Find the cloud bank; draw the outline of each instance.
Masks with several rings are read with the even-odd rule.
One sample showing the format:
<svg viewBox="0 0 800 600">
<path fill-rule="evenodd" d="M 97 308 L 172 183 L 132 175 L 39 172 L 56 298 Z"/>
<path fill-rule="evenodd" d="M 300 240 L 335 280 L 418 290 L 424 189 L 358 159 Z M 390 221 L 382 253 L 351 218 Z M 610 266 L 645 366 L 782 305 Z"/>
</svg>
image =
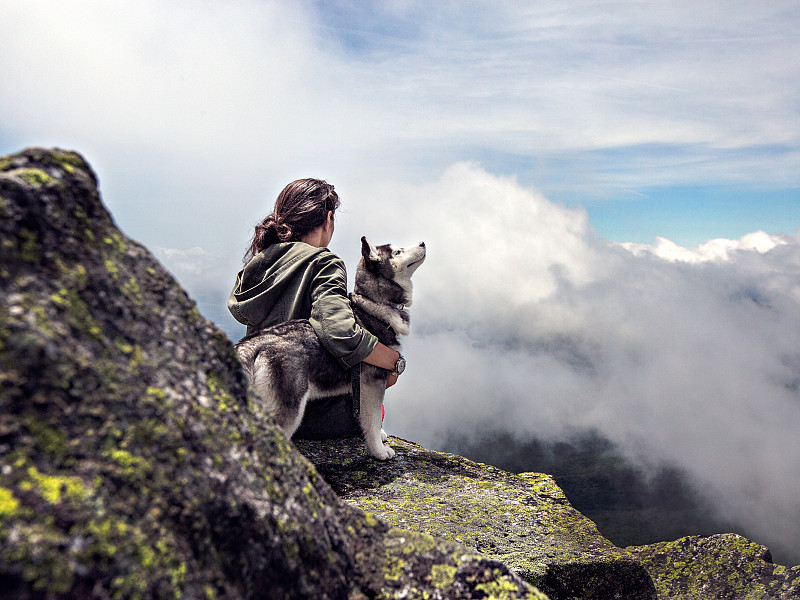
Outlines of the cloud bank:
<svg viewBox="0 0 800 600">
<path fill-rule="evenodd" d="M 447 431 L 472 431 L 476 426 L 554 441 L 586 428 L 600 431 L 640 464 L 669 464 L 685 469 L 707 494 L 723 516 L 735 518 L 768 541 L 791 548 L 800 535 L 800 442 L 796 433 L 800 418 L 800 238 L 755 233 L 738 240 L 716 240 L 690 251 L 663 240 L 653 247 L 610 243 L 594 236 L 584 211 L 565 208 L 507 178 L 492 176 L 474 164 L 455 164 L 437 182 L 403 194 L 408 222 L 421 223 L 429 252 L 426 265 L 417 272 L 412 332 L 405 344 L 410 367 L 402 384 L 387 399 L 387 430 L 436 446 Z"/>
</svg>

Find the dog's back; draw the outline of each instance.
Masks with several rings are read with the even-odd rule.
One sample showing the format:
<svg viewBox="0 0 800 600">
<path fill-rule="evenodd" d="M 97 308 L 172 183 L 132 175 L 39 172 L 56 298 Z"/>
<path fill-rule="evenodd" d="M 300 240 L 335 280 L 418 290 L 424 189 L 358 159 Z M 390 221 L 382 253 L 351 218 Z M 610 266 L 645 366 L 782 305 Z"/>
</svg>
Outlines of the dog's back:
<svg viewBox="0 0 800 600">
<path fill-rule="evenodd" d="M 290 437 L 299 426 L 307 402 L 317 398 L 347 392 L 348 374 L 323 347 L 308 320 L 292 320 L 263 330 L 243 339 L 235 346 L 245 373 L 253 390 L 263 401 L 267 409 L 272 412 L 278 424 Z"/>
</svg>

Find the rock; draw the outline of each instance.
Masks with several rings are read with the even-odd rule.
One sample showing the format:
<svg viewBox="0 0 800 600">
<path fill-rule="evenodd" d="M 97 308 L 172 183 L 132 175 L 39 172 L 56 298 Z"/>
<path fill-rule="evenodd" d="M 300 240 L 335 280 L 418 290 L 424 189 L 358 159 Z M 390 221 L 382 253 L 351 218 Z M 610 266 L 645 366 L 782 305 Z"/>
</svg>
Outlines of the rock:
<svg viewBox="0 0 800 600">
<path fill-rule="evenodd" d="M 95 174 L 79 154 L 58 150 L 32 149 L 0 159 L 0 596 L 18 598 L 317 598 L 544 598 L 501 563 L 456 544 L 419 533 L 394 529 L 341 501 L 249 395 L 230 341 L 198 313 L 195 305 L 146 249 L 121 234 L 100 201 Z"/>
<path fill-rule="evenodd" d="M 769 549 L 735 534 L 730 533 L 708 536 L 689 536 L 674 541 L 626 548 L 644 563 L 654 580 L 660 600 L 755 599 L 759 600 L 800 598 L 800 566 L 789 568 L 772 564 Z"/>
<path fill-rule="evenodd" d="M 378 463 L 365 454 L 362 440 L 353 438 L 333 441 L 296 441 L 298 449 L 316 465 L 318 471 L 339 496 L 354 506 L 369 512 L 390 525 L 457 542 L 507 565 L 552 598 L 598 598 L 655 599 L 656 592 L 649 574 L 638 559 L 603 538 L 593 523 L 573 508 L 550 476 L 534 473 L 516 475 L 454 455 L 431 451 L 410 442 L 392 437 L 389 441 L 398 454 L 393 461 Z"/>
</svg>

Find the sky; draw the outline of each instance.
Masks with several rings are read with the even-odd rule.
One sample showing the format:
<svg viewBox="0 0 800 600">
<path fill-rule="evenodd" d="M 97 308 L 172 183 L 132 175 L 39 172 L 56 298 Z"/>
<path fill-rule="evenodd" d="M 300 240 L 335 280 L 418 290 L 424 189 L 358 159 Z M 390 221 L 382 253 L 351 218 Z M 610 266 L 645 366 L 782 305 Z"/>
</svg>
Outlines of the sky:
<svg viewBox="0 0 800 600">
<path fill-rule="evenodd" d="M 800 372 L 800 28 L 800 2 L 736 1 L 385 2 L 207 1 L 0 1 L 0 155 L 36 145 L 78 150 L 96 170 L 105 204 L 124 233 L 149 247 L 232 340 L 244 333 L 223 306 L 255 223 L 268 212 L 282 186 L 296 178 L 314 176 L 333 182 L 343 201 L 331 247 L 354 271 L 363 234 L 376 243 L 427 243 L 428 259 L 416 275 L 411 334 L 404 345 L 410 368 L 387 398 L 387 430 L 435 448 L 449 429 L 500 426 L 518 435 L 555 439 L 583 429 L 597 429 L 641 464 L 667 464 L 684 469 L 725 515 L 746 523 L 761 544 L 790 549 L 800 537 Z"/>
</svg>

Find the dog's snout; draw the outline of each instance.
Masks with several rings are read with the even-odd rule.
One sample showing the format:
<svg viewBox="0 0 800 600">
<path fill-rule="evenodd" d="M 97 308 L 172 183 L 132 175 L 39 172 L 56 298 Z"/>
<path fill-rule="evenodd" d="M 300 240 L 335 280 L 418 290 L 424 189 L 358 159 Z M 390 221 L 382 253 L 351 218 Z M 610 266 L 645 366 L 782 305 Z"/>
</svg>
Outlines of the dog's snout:
<svg viewBox="0 0 800 600">
<path fill-rule="evenodd" d="M 420 246 L 424 248 L 425 246 L 425 242 L 423 241 L 419 243 L 419 247 Z"/>
</svg>

